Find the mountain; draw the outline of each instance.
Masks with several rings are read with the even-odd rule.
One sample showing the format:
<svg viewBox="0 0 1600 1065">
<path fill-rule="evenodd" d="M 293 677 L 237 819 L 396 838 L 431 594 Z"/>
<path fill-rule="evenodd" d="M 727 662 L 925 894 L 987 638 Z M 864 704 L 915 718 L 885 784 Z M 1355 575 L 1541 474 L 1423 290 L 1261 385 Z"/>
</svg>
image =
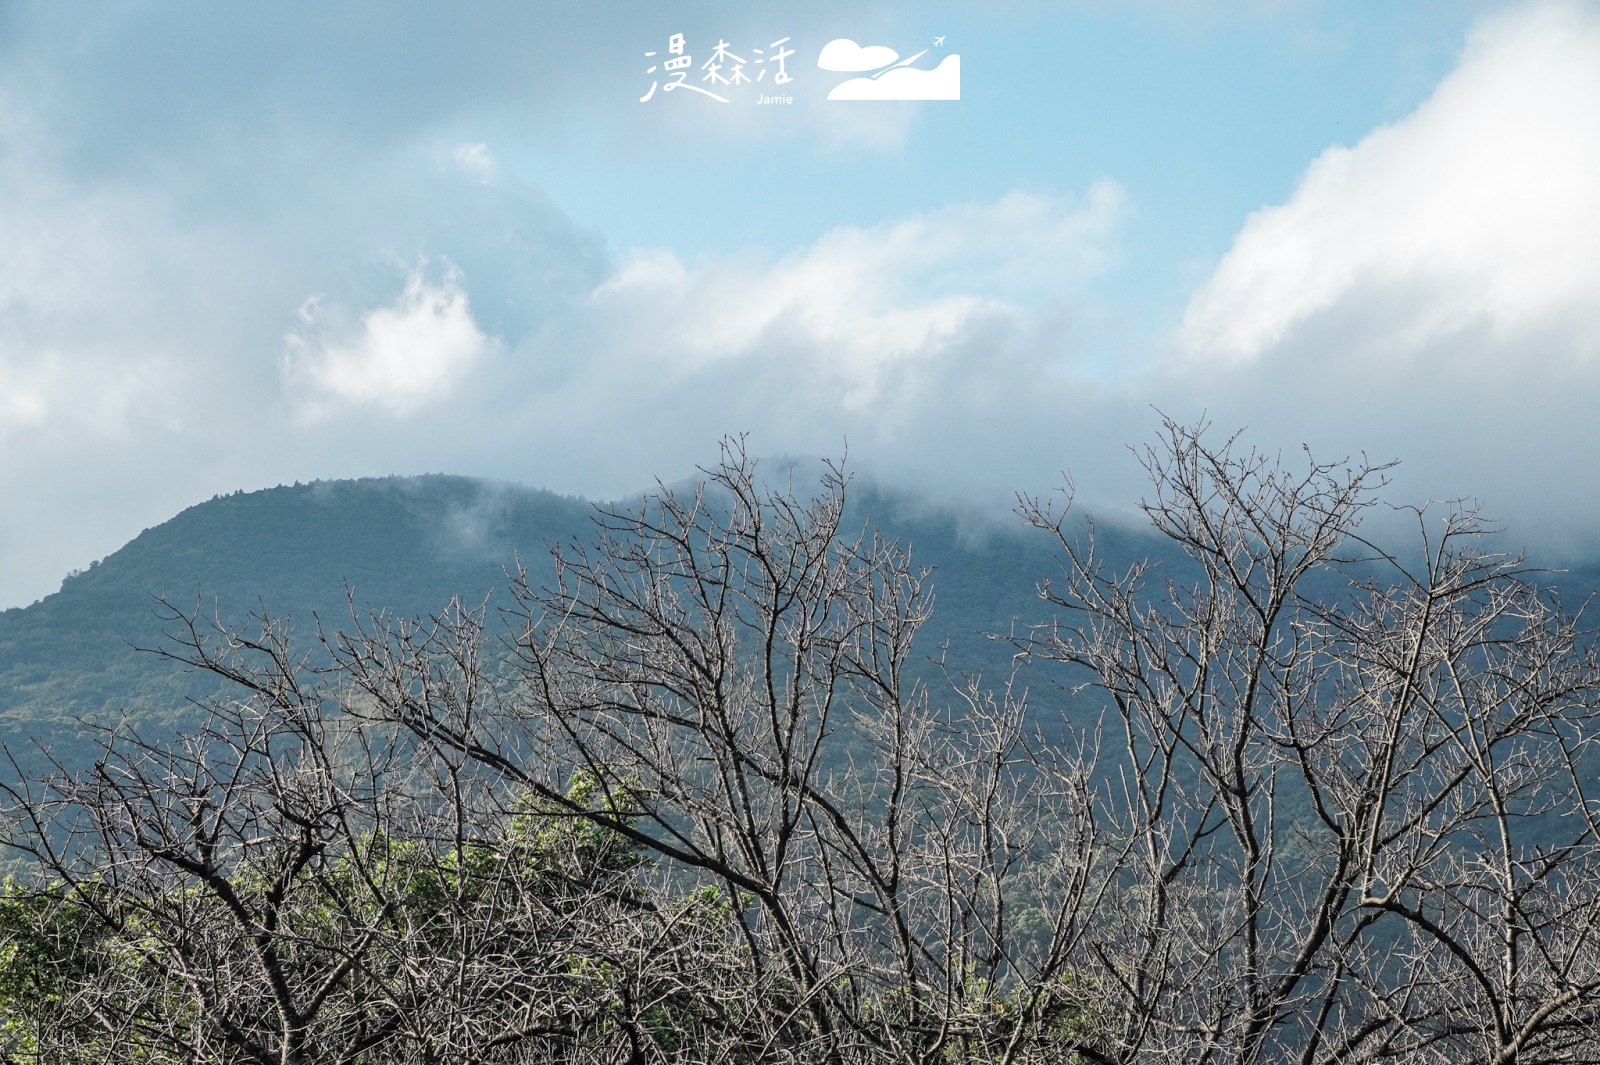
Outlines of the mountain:
<svg viewBox="0 0 1600 1065">
<path fill-rule="evenodd" d="M 0 739 L 15 751 L 37 740 L 74 759 L 93 749 L 80 719 L 109 722 L 124 714 L 144 728 L 172 726 L 205 689 L 178 667 L 138 648 L 157 647 L 164 641 L 155 598 L 163 594 L 185 611 L 199 606 L 237 625 L 259 610 L 290 619 L 305 644 L 318 622 L 331 629 L 350 626 L 352 604 L 360 614 L 379 609 L 406 616 L 438 612 L 456 595 L 471 603 L 508 604 L 506 570 L 520 559 L 537 581 L 549 572 L 548 544 L 590 537 L 592 503 L 527 488 L 450 475 L 319 482 L 216 497 L 144 532 L 107 558 L 65 579 L 59 591 L 27 607 L 0 612 Z M 1042 618 L 1035 583 L 1054 568 L 1048 537 L 918 507 L 916 501 L 869 488 L 853 490 L 852 519 L 912 545 L 917 563 L 934 567 L 937 613 L 924 632 L 923 651 L 931 655 L 948 635 L 953 663 L 968 666 L 1004 666 L 1006 649 L 983 638 L 982 630 L 1007 630 L 1015 618 Z"/>
<path fill-rule="evenodd" d="M 537 584 L 549 575 L 549 544 L 591 538 L 594 506 L 583 500 L 514 485 L 454 476 L 436 475 L 319 482 L 212 498 L 143 533 L 104 560 L 64 580 L 59 591 L 30 606 L 0 612 L 0 742 L 23 756 L 37 742 L 69 762 L 90 756 L 95 745 L 82 721 L 113 722 L 124 715 L 142 728 L 170 729 L 208 689 L 198 679 L 144 649 L 164 642 L 155 597 L 164 594 L 179 608 L 213 611 L 235 626 L 261 610 L 291 620 L 303 648 L 314 642 L 315 627 L 348 628 L 353 615 L 382 610 L 407 617 L 437 613 L 456 595 L 470 604 L 508 605 L 506 570 L 521 561 Z M 948 640 L 950 664 L 1002 673 L 1009 668 L 1010 647 L 983 636 L 1049 617 L 1037 594 L 1037 582 L 1058 572 L 1054 545 L 1044 533 L 936 509 L 880 487 L 855 485 L 847 525 L 867 524 L 913 548 L 914 561 L 932 568 L 937 610 L 920 637 L 924 663 Z M 1115 570 L 1144 557 L 1162 561 L 1160 577 L 1182 577 L 1189 569 L 1166 540 L 1102 525 L 1101 556 Z M 1559 589 L 1570 610 L 1600 589 L 1600 571 L 1593 566 L 1541 578 Z M 1051 679 L 1029 678 L 1036 706 L 1062 700 Z M 1335 582 L 1313 591 L 1337 596 Z"/>
</svg>

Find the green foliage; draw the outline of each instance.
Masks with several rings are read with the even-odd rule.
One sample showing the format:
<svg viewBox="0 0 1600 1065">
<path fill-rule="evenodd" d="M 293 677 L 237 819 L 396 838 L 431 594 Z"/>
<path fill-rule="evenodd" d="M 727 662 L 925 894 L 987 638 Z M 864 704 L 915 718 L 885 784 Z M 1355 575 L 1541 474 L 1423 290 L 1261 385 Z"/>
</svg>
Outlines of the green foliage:
<svg viewBox="0 0 1600 1065">
<path fill-rule="evenodd" d="M 443 847 L 430 838 L 375 831 L 361 837 L 359 852 L 300 870 L 291 884 L 276 883 L 270 863 L 244 861 L 229 878 L 240 904 L 255 910 L 273 893 L 294 900 L 275 920 L 295 984 L 317 978 L 316 950 L 294 950 L 378 926 L 389 929 L 344 977 L 334 997 L 372 995 L 373 1002 L 356 1010 L 377 1024 L 384 1009 L 406 1004 L 393 997 L 408 969 L 449 964 L 463 934 L 472 938 L 470 957 L 454 955 L 457 964 L 491 963 L 533 981 L 536 1010 L 579 1019 L 600 1035 L 624 1025 L 668 1054 L 688 1050 L 706 1021 L 694 1004 L 673 993 L 674 971 L 694 966 L 672 955 L 713 954 L 729 941 L 734 906 L 715 887 L 686 887 L 663 895 L 644 886 L 651 863 L 635 844 L 549 801 L 522 794 L 471 837 Z M 0 895 L 0 1064 L 25 1065 L 75 1061 L 179 1062 L 178 1045 L 226 1046 L 209 1033 L 219 1019 L 199 1014 L 189 990 L 162 974 L 163 963 L 178 956 L 162 915 L 216 906 L 199 882 L 171 890 L 167 898 L 122 898 L 94 879 L 72 886 L 5 879 Z M 655 979 L 603 942 L 572 935 L 567 926 L 606 927 L 629 914 L 649 924 L 665 979 Z M 589 773 L 578 773 L 565 793 L 569 803 L 626 816 L 629 789 Z M 215 955 L 183 955 L 181 964 L 241 965 L 234 952 L 247 949 L 243 935 Z M 354 1059 L 367 1065 L 413 1059 L 384 1043 Z M 109 990 L 118 1001 L 114 1017 L 94 1009 L 95 995 Z M 248 1007 L 271 1013 L 270 998 L 241 988 Z M 489 986 L 490 994 L 526 995 L 509 979 Z M 480 1011 L 490 1017 L 507 1004 L 483 1002 Z M 409 1044 L 427 1044 L 426 1032 L 411 1032 Z M 235 1002 L 233 1023 L 249 1029 Z M 203 1061 L 234 1061 L 226 1053 Z M 420 1061 L 435 1060 L 423 1045 Z"/>
<path fill-rule="evenodd" d="M 6 1060 L 38 1059 L 40 1028 L 68 1023 L 63 1016 L 73 971 L 84 968 L 82 952 L 75 948 L 75 910 L 60 897 L 59 891 L 27 891 L 11 876 L 0 882 L 0 1046 L 5 1048 Z"/>
<path fill-rule="evenodd" d="M 585 870 L 588 875 L 623 875 L 636 869 L 647 860 L 638 846 L 616 833 L 537 796 L 524 793 L 512 807 L 512 814 L 502 845 L 523 860 L 544 863 L 559 863 L 571 869 Z M 565 798 L 584 809 L 619 816 L 625 823 L 631 822 L 630 811 L 637 806 L 631 785 L 613 782 L 609 785 L 591 770 L 579 770 L 569 783 Z"/>
</svg>

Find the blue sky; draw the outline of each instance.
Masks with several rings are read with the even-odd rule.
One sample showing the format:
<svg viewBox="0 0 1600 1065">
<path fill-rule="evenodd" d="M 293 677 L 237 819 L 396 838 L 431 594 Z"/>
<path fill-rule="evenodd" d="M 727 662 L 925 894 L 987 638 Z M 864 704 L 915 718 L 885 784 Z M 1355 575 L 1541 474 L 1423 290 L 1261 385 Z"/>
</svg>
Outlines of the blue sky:
<svg viewBox="0 0 1600 1065">
<path fill-rule="evenodd" d="M 758 454 L 850 454 L 860 469 L 951 503 L 1002 512 L 1013 491 L 1046 489 L 1068 467 L 1095 506 L 1126 509 L 1140 489 L 1127 447 L 1151 438 L 1160 410 L 1238 428 L 1262 446 L 1403 458 L 1396 497 L 1478 495 L 1519 534 L 1558 548 L 1591 550 L 1600 484 L 1588 447 L 1600 371 L 1600 4 L 1578 0 L 1526 3 L 1278 0 L 1010 3 L 160 4 L 126 0 L 79 5 L 0 2 L 0 495 L 0 606 L 27 603 L 148 526 L 211 494 L 317 478 L 451 470 L 604 497 L 686 474 L 726 432 L 748 431 Z M 744 51 L 789 36 L 792 105 L 660 93 L 644 104 L 648 59 L 682 32 L 697 71 L 719 38 Z M 822 45 L 835 38 L 962 58 L 960 102 L 826 101 L 841 76 L 815 67 Z"/>
<path fill-rule="evenodd" d="M 1237 14 L 1204 20 L 1142 9 L 1026 8 L 979 13 L 947 5 L 891 20 L 884 39 L 906 38 L 905 50 L 925 45 L 933 27 L 950 32 L 945 47 L 964 51 L 968 90 L 960 104 L 905 114 L 909 131 L 875 151 L 870 135 L 820 150 L 815 130 L 773 114 L 762 129 L 710 126 L 692 136 L 644 111 L 630 116 L 631 95 L 588 101 L 605 115 L 599 135 L 531 143 L 526 164 L 577 218 L 603 227 L 622 241 L 715 250 L 737 243 L 796 244 L 838 223 L 869 224 L 895 212 L 931 209 L 953 200 L 994 198 L 1014 188 L 1077 189 L 1108 173 L 1148 198 L 1167 222 L 1189 216 L 1187 231 L 1208 233 L 1212 254 L 1221 254 L 1244 212 L 1287 195 L 1308 159 L 1331 142 L 1356 136 L 1413 108 L 1453 64 L 1469 19 L 1460 5 L 1436 5 L 1430 16 L 1389 17 L 1379 5 L 1351 5 L 1272 17 Z M 836 18 L 817 38 L 850 31 L 849 15 Z M 709 178 L 706 158 L 726 161 L 726 177 Z M 699 100 L 684 98 L 678 110 L 710 111 Z M 705 196 L 709 187 L 734 194 L 730 203 Z M 828 77 L 811 70 L 802 74 L 812 85 Z M 663 192 L 671 207 L 650 201 Z"/>
</svg>

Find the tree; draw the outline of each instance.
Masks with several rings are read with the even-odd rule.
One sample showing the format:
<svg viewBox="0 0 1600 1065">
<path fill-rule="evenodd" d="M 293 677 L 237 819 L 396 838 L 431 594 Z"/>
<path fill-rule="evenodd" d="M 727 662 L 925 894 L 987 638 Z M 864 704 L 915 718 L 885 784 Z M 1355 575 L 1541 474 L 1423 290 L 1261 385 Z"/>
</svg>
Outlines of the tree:
<svg viewBox="0 0 1600 1065">
<path fill-rule="evenodd" d="M 37 877 L 0 899 L 0 982 L 15 1061 L 463 1063 L 1071 1063 L 1600 1062 L 1600 821 L 1591 798 L 1600 662 L 1588 635 L 1517 557 L 1487 551 L 1485 522 L 1463 504 L 1413 509 L 1421 550 L 1393 551 L 1362 530 L 1388 468 L 1362 463 L 1287 463 L 1173 422 L 1144 458 L 1153 485 L 1144 513 L 1185 559 L 1160 580 L 1153 562 L 1112 572 L 1070 509 L 1024 498 L 1021 513 L 1060 544 L 1064 579 L 1041 588 L 1059 620 L 1012 639 L 1020 666 L 1050 669 L 1072 694 L 1068 722 L 1030 710 L 1021 681 L 917 670 L 932 588 L 906 547 L 845 525 L 846 475 L 831 465 L 813 494 L 769 486 L 735 439 L 692 494 L 661 489 L 633 508 L 600 509 L 594 543 L 556 547 L 554 582 L 539 588 L 519 569 L 501 630 L 459 604 L 425 622 L 379 616 L 318 638 L 304 658 L 276 620 L 250 638 L 177 610 L 167 655 L 228 682 L 202 731 L 166 743 L 114 728 L 94 769 L 10 788 L 10 844 L 34 858 Z"/>
<path fill-rule="evenodd" d="M 535 589 L 519 571 L 505 639 L 488 635 L 483 614 L 456 606 L 424 624 L 379 617 L 321 640 L 317 661 L 300 657 L 278 621 L 251 639 L 177 610 L 168 656 L 229 682 L 203 731 L 167 745 L 116 729 L 94 771 L 11 789 L 12 839 L 47 874 L 27 899 L 73 907 L 94 933 L 93 960 L 67 981 L 92 1033 L 37 1025 L 45 1059 L 133 1044 L 155 1061 L 726 1061 L 1063 1061 L 1082 1040 L 1092 1003 L 1068 966 L 1082 924 L 1092 767 L 1079 751 L 1039 743 L 1018 692 L 963 684 L 956 707 L 936 706 L 907 675 L 915 634 L 932 609 L 925 575 L 896 543 L 842 532 L 846 477 L 831 467 L 813 499 L 764 487 L 740 443 L 729 441 L 721 462 L 689 499 L 663 489 L 632 511 L 600 511 L 594 548 L 558 549 L 555 587 Z"/>
<path fill-rule="evenodd" d="M 1599 661 L 1578 620 L 1534 584 L 1522 558 L 1485 550 L 1486 526 L 1472 507 L 1435 504 L 1413 511 L 1421 549 L 1398 555 L 1361 536 L 1360 520 L 1384 484 L 1384 465 L 1282 461 L 1167 421 L 1162 446 L 1143 453 L 1154 490 L 1143 513 L 1189 559 L 1190 569 L 1158 583 L 1148 565 L 1109 573 L 1095 554 L 1093 530 L 1074 532 L 1063 509 L 1024 499 L 1025 518 L 1059 537 L 1065 580 L 1044 593 L 1068 615 L 1027 642 L 1028 654 L 1063 664 L 1102 697 L 1110 727 L 1097 814 L 1104 847 L 1115 849 L 1119 891 L 1108 893 L 1079 964 L 1104 997 L 1100 1052 L 1118 1062 L 1600 1062 L 1600 843 L 1593 792 Z"/>
<path fill-rule="evenodd" d="M 202 729 L 161 743 L 121 726 L 105 734 L 103 756 L 92 769 L 9 786 L 12 846 L 31 856 L 39 875 L 29 884 L 10 883 L 0 905 L 0 1003 L 5 1009 L 6 1062 L 416 1063 L 605 1060 L 642 1015 L 672 1013 L 691 970 L 696 991 L 709 988 L 724 915 L 706 899 L 662 899 L 634 877 L 642 858 L 627 842 L 528 797 L 497 791 L 465 760 L 432 757 L 403 730 L 367 727 L 338 705 L 338 673 L 311 668 L 292 651 L 286 625 L 268 618 L 254 639 L 173 611 L 176 644 L 164 653 L 230 681 L 233 692 L 212 702 Z M 432 677 L 444 684 L 475 669 L 458 644 L 428 657 Z M 573 776 L 561 804 L 586 811 L 601 800 L 581 774 Z M 428 631 L 476 632 L 482 618 L 457 610 Z"/>
<path fill-rule="evenodd" d="M 356 693 L 348 706 L 366 721 L 403 727 L 443 757 L 464 757 L 528 794 L 629 840 L 682 882 L 728 899 L 739 938 L 727 957 L 747 993 L 740 1005 L 755 1040 L 696 1049 L 700 1059 L 932 1062 L 1062 1060 L 1080 1043 L 1090 1003 L 1068 964 L 1083 927 L 1086 875 L 1095 843 L 1088 808 L 1092 764 L 1082 750 L 1041 742 L 1017 690 L 988 693 L 976 682 L 959 685 L 956 707 L 932 706 L 927 690 L 907 677 L 916 633 L 932 611 L 927 578 L 898 543 L 843 529 L 847 477 L 831 465 L 812 499 L 764 486 L 740 441 L 727 441 L 721 461 L 689 497 L 663 489 L 633 510 L 600 510 L 594 547 L 557 548 L 554 586 L 537 589 L 518 573 L 507 673 L 453 687 L 432 680 L 429 648 L 401 631 L 364 631 L 337 641 L 333 657 Z M 584 809 L 564 798 L 573 772 L 596 782 L 604 802 Z"/>
</svg>

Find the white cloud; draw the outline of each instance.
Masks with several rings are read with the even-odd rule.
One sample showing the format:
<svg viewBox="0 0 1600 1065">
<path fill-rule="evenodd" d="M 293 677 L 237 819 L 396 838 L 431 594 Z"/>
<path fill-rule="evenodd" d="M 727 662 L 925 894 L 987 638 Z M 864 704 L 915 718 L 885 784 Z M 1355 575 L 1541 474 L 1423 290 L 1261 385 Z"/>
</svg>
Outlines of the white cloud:
<svg viewBox="0 0 1600 1065">
<path fill-rule="evenodd" d="M 474 321 L 459 273 L 451 268 L 438 284 L 428 282 L 421 264 L 410 273 L 403 292 L 393 304 L 366 312 L 355 335 L 338 341 L 320 336 L 314 329 L 319 316 L 318 297 L 309 298 L 298 313 L 309 329 L 286 334 L 283 370 L 291 388 L 300 393 L 301 414 L 315 420 L 345 406 L 378 408 L 400 418 L 445 398 L 488 347 L 489 341 Z"/>
<path fill-rule="evenodd" d="M 78 175 L 50 150 L 50 139 L 15 110 L 0 83 L 0 495 L 14 504 L 0 510 L 0 607 L 26 602 L 56 588 L 63 573 L 108 553 L 148 526 L 215 492 L 319 476 L 474 466 L 468 454 L 451 461 L 398 458 L 430 403 L 472 376 L 474 335 L 524 336 L 605 273 L 599 238 L 578 232 L 546 198 L 503 174 L 486 146 L 427 140 L 390 152 L 299 169 L 287 180 L 267 148 L 240 164 L 239 202 L 195 192 L 194 170 L 162 165 L 157 183 Z M 415 342 L 431 341 L 431 367 L 457 359 L 455 372 L 430 394 L 416 377 L 394 376 L 387 391 L 360 377 L 403 344 L 408 327 L 421 327 Z M 444 282 L 435 268 L 408 301 L 394 263 L 423 253 L 462 264 L 464 276 L 482 279 L 466 302 L 465 281 Z M 285 375 L 285 325 L 293 326 L 302 343 L 299 378 Z M 309 292 L 327 292 L 326 306 L 306 305 L 309 322 L 284 318 Z M 326 418 L 339 409 L 367 409 L 378 418 Z M 388 310 L 367 324 L 356 310 Z"/>
<path fill-rule="evenodd" d="M 959 343 L 984 329 L 1025 327 L 1028 306 L 1064 296 L 1109 263 L 1111 239 L 1126 197 L 1118 185 L 1102 180 L 1083 199 L 1012 192 L 994 203 L 956 205 L 876 227 L 840 227 L 774 262 L 748 254 L 723 257 L 691 268 L 668 250 L 637 250 L 591 297 L 581 327 L 589 335 L 575 345 L 564 334 L 561 345 L 600 350 L 654 374 L 681 377 L 715 366 L 724 374 L 778 353 L 792 381 L 780 398 L 791 404 L 801 392 L 813 392 L 815 402 L 860 411 L 892 401 L 887 384 L 917 365 L 935 361 Z"/>
<path fill-rule="evenodd" d="M 1343 353 L 1356 356 L 1408 357 L 1449 345 L 1456 358 L 1511 359 L 1533 339 L 1567 363 L 1600 355 L 1600 78 L 1600 9 L 1591 4 L 1550 3 L 1525 7 L 1485 20 L 1474 30 L 1458 67 L 1414 113 L 1369 135 L 1353 148 L 1330 147 L 1313 163 L 1288 203 L 1252 214 L 1212 277 L 1187 307 L 1180 340 L 1190 356 L 1211 363 L 1243 363 L 1285 349 L 1336 341 Z"/>
<path fill-rule="evenodd" d="M 1572 5 L 1518 10 L 1482 27 L 1455 73 L 1418 113 L 1316 163 L 1292 201 L 1257 215 L 1190 312 L 1187 370 L 1159 378 L 1138 375 L 1150 356 L 1125 296 L 1151 283 L 1123 275 L 1084 293 L 1117 257 L 1123 194 L 1109 182 L 1078 198 L 1022 194 L 908 215 L 883 214 L 887 184 L 922 163 L 903 200 L 917 203 L 1002 171 L 969 167 L 958 137 L 889 160 L 918 122 L 930 137 L 961 133 L 958 110 L 827 104 L 823 76 L 786 108 L 639 107 L 635 14 L 602 19 L 573 8 L 469 34 L 455 12 L 405 27 L 416 47 L 370 49 L 372 10 L 322 5 L 296 18 L 206 15 L 205 53 L 179 47 L 194 36 L 193 15 L 143 11 L 116 34 L 82 35 L 106 14 L 32 12 L 54 26 L 0 72 L 0 446 L 0 604 L 25 601 L 137 532 L 212 492 L 307 478 L 452 469 L 604 496 L 688 471 L 726 430 L 751 429 L 757 450 L 835 453 L 846 437 L 858 461 L 943 491 L 958 483 L 987 499 L 1046 485 L 1068 464 L 1089 500 L 1127 492 L 1136 475 L 1121 449 L 1150 435 L 1149 403 L 1184 417 L 1203 408 L 1270 447 L 1310 439 L 1325 453 L 1363 447 L 1488 498 L 1496 512 L 1594 520 L 1600 475 L 1580 441 L 1600 399 L 1600 370 L 1575 372 L 1599 332 L 1595 267 L 1594 9 Z M 716 233 L 788 234 L 752 212 L 785 210 L 786 197 L 883 223 L 842 227 L 799 246 L 718 251 L 696 222 L 717 217 Z M 1198 47 L 1214 25 L 1316 8 L 1305 0 L 1140 0 L 1138 19 L 1194 24 Z M 593 223 L 713 250 L 636 250 L 617 268 L 600 232 L 583 229 L 520 175 L 611 190 L 566 204 Z M 1527 379 L 1472 397 L 1438 365 L 1440 359 L 1489 361 Z M 626 224 L 600 210 L 640 165 L 660 198 Z M 1408 364 L 1341 374 L 1350 353 L 1409 353 Z M 1128 179 L 1148 199 L 1173 191 L 1130 155 Z M 816 28 L 868 9 L 830 1 L 806 14 Z M 1033 104 L 1049 138 L 1058 83 L 1041 81 Z M 721 199 L 783 168 L 770 197 Z M 1017 181 L 1037 181 L 1051 155 L 1021 153 Z M 1365 26 L 1454 27 L 1458 16 L 1390 22 L 1375 14 Z M 594 165 L 562 176 L 544 165 L 570 151 Z M 727 26 L 721 7 L 694 4 L 707 32 Z M 1133 244 L 1160 276 L 1159 233 Z M 1280 18 L 1277 41 L 1288 41 L 1317 19 Z M 402 286 L 393 262 L 434 261 Z M 284 316 L 309 293 L 327 294 L 297 322 Z M 525 41 L 554 45 L 530 63 Z M 1532 359 L 1564 368 L 1540 379 Z M 417 47 L 438 59 L 418 74 Z M 751 228 L 723 225 L 747 209 Z"/>
<path fill-rule="evenodd" d="M 456 146 L 451 154 L 456 165 L 464 172 L 481 180 L 487 181 L 500 176 L 499 165 L 487 145 L 483 143 L 463 143 Z"/>
<path fill-rule="evenodd" d="M 127 434 L 131 423 L 141 420 L 154 423 L 171 422 L 171 397 L 163 394 L 182 374 L 169 360 L 158 357 L 118 358 L 82 353 L 42 352 L 27 358 L 8 357 L 0 350 L 0 449 L 22 437 L 68 435 L 100 441 L 118 440 Z"/>
<path fill-rule="evenodd" d="M 1289 447 L 1306 440 L 1325 456 L 1357 452 L 1403 459 L 1391 499 L 1472 496 L 1513 525 L 1508 547 L 1530 541 L 1538 550 L 1595 553 L 1600 476 L 1590 445 L 1600 393 L 1600 40 L 1600 5 L 1559 2 L 1524 4 L 1481 20 L 1472 30 L 1457 66 L 1412 113 L 1348 147 L 1330 147 L 1312 163 L 1288 202 L 1255 212 L 1188 307 L 1167 374 L 1142 386 L 1149 399 L 1180 418 L 1207 411 L 1219 425 L 1248 425 L 1258 440 Z"/>
<path fill-rule="evenodd" d="M 55 360 L 41 359 L 26 365 L 10 365 L 0 361 L 0 445 L 4 444 L 11 436 L 44 424 L 48 418 L 51 406 L 51 393 L 59 389 L 61 376 Z"/>
<path fill-rule="evenodd" d="M 101 189 L 82 191 L 52 180 L 0 132 L 0 392 L 0 461 L 48 439 L 123 440 L 133 425 L 160 426 L 186 406 L 194 373 L 185 371 L 168 340 L 159 335 L 168 316 L 161 307 L 160 291 L 183 269 L 173 265 L 206 245 L 205 239 L 193 233 L 179 234 L 174 255 L 154 256 L 149 249 L 169 220 L 161 204 L 148 197 Z"/>
</svg>

